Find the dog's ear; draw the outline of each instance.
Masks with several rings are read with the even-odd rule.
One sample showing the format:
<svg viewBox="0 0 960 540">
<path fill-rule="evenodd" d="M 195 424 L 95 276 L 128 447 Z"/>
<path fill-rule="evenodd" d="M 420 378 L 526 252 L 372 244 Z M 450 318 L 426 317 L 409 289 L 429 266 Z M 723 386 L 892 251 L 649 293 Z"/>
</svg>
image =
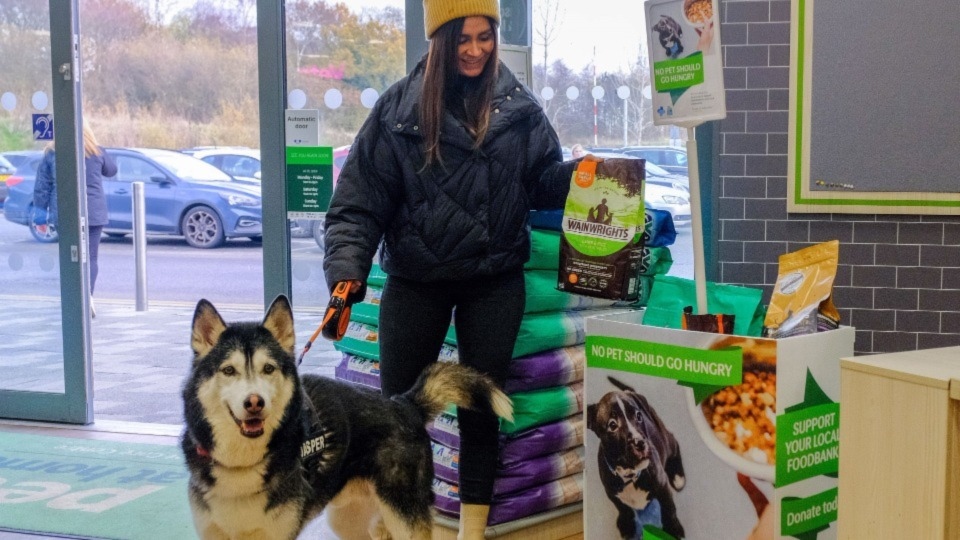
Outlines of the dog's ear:
<svg viewBox="0 0 960 540">
<path fill-rule="evenodd" d="M 295 344 L 295 332 L 292 309 L 286 296 L 281 293 L 273 302 L 267 312 L 262 324 L 274 337 L 279 343 L 284 350 L 290 354 L 294 354 Z"/>
<path fill-rule="evenodd" d="M 587 408 L 586 414 L 587 422 L 587 428 L 592 431 L 597 432 L 597 425 L 596 418 L 598 406 L 597 404 L 590 404 Z"/>
<path fill-rule="evenodd" d="M 226 328 L 226 324 L 212 304 L 205 299 L 201 299 L 197 304 L 193 318 L 191 346 L 195 354 L 195 359 L 205 356 L 214 346 L 217 342 L 220 336 Z"/>
<path fill-rule="evenodd" d="M 633 388 L 614 378 L 608 376 L 608 379 L 614 386 L 623 391 L 630 392 L 636 392 Z"/>
</svg>

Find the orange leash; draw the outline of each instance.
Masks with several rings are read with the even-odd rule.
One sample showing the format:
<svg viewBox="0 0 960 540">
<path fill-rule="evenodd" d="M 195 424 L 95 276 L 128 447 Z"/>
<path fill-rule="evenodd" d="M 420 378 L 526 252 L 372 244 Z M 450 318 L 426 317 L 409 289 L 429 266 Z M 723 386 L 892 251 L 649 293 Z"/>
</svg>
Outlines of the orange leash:
<svg viewBox="0 0 960 540">
<path fill-rule="evenodd" d="M 334 341 L 340 341 L 346 333 L 349 324 L 351 308 L 347 303 L 347 298 L 351 285 L 349 281 L 341 281 L 335 286 L 322 321 L 305 345 L 297 361 L 299 365 L 317 337 L 322 333 L 324 338 Z"/>
</svg>

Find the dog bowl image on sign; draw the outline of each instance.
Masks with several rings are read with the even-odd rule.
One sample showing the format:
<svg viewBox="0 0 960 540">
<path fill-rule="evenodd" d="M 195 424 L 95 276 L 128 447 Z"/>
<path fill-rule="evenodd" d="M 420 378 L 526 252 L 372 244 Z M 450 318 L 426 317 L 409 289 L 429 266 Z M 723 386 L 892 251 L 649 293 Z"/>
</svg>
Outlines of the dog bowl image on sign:
<svg viewBox="0 0 960 540">
<path fill-rule="evenodd" d="M 743 352 L 743 380 L 739 384 L 718 389 L 698 401 L 691 388 L 687 388 L 687 406 L 697 431 L 709 449 L 730 466 L 748 476 L 772 482 L 775 476 L 776 452 L 776 345 L 774 341 L 733 336 L 726 336 L 709 346 L 714 351 L 738 346 Z"/>
<path fill-rule="evenodd" d="M 574 172 L 563 215 L 558 289 L 578 294 L 618 300 L 636 300 L 639 292 L 639 273 L 641 269 L 645 217 L 643 193 L 644 183 L 644 161 L 635 159 L 608 159 L 602 162 L 582 161 Z"/>
</svg>

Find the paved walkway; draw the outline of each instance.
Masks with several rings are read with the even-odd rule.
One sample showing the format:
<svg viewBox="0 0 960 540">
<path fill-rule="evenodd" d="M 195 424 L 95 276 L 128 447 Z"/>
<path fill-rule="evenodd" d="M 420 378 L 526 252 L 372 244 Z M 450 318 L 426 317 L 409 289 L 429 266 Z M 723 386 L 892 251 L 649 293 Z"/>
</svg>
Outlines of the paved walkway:
<svg viewBox="0 0 960 540">
<path fill-rule="evenodd" d="M 97 316 L 91 323 L 94 379 L 94 419 L 182 425 L 181 385 L 191 363 L 190 332 L 195 305 L 151 303 L 147 311 L 137 312 L 133 304 L 98 300 L 96 304 Z M 0 388 L 21 390 L 63 392 L 61 318 L 59 301 L 3 295 L 0 300 L 7 318 L 0 328 Z M 300 367 L 301 373 L 316 373 L 332 377 L 340 356 L 330 342 L 318 337 Z M 295 312 L 298 354 L 320 321 L 320 311 Z M 263 310 L 259 306 L 219 305 L 217 309 L 227 322 L 263 319 Z"/>
</svg>

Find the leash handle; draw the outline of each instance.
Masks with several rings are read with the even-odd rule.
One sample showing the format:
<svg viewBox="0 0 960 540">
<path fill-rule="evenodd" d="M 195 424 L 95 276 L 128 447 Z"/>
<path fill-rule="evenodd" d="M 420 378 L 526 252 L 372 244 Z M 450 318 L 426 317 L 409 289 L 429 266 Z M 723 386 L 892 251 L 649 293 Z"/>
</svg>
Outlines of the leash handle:
<svg viewBox="0 0 960 540">
<path fill-rule="evenodd" d="M 347 302 L 347 297 L 350 291 L 351 281 L 342 281 L 337 283 L 333 291 L 326 311 L 322 321 L 306 343 L 297 361 L 298 366 L 317 338 L 322 333 L 325 338 L 334 341 L 340 341 L 344 336 L 349 325 L 351 307 Z"/>
<path fill-rule="evenodd" d="M 352 281 L 342 281 L 337 283 L 331 295 L 325 316 L 320 328 L 324 337 L 332 341 L 340 341 L 346 333 L 349 323 L 351 307 L 347 300 L 350 290 Z"/>
</svg>

